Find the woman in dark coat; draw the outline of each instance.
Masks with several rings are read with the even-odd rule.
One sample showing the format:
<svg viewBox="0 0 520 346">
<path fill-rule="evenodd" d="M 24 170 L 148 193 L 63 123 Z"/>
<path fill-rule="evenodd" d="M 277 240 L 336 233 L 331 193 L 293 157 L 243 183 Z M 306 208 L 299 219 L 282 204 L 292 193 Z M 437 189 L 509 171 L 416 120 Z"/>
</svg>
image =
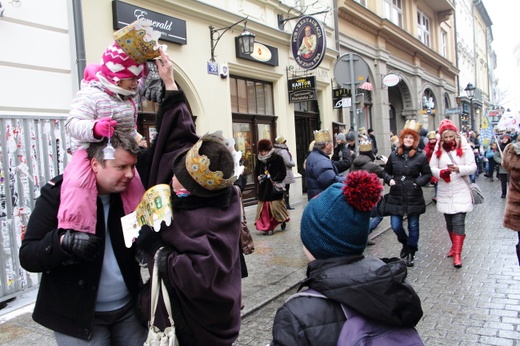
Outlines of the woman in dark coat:
<svg viewBox="0 0 520 346">
<path fill-rule="evenodd" d="M 255 171 L 255 175 L 259 181 L 258 190 L 258 201 L 255 225 L 257 230 L 264 232 L 264 235 L 272 235 L 277 225 L 281 223 L 282 230 L 284 230 L 289 219 L 289 217 L 285 203 L 283 199 L 284 195 L 284 190 L 277 194 L 273 190 L 273 185 L 276 184 L 283 188 L 284 184 L 283 182 L 286 176 L 286 168 L 283 158 L 275 153 L 271 141 L 267 139 L 263 139 L 258 142 L 258 153 Z"/>
<path fill-rule="evenodd" d="M 404 128 L 399 137 L 399 143 L 395 151 L 391 154 L 385 167 L 385 183 L 391 187 L 385 207 L 385 213 L 391 215 L 391 226 L 399 241 L 403 246 L 400 255 L 401 258 L 406 258 L 406 264 L 410 267 L 414 265 L 414 257 L 415 253 L 418 249 L 419 231 L 419 215 L 425 212 L 426 207 L 423 195 L 422 186 L 427 185 L 430 180 L 432 175 L 428 161 L 426 157 L 418 148 L 420 141 L 420 137 L 418 133 L 409 128 Z M 406 214 L 408 222 L 408 235 L 403 226 L 403 219 Z"/>
</svg>

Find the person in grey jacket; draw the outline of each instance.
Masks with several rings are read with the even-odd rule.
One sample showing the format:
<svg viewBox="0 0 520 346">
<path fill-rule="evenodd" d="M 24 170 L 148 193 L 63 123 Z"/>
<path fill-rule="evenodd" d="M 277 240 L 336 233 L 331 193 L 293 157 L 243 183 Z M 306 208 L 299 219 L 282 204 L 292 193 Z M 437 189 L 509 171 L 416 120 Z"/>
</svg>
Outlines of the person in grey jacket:
<svg viewBox="0 0 520 346">
<path fill-rule="evenodd" d="M 295 210 L 290 204 L 289 192 L 290 184 L 296 183 L 295 182 L 294 172 L 293 174 L 292 168 L 295 167 L 295 162 L 293 161 L 292 154 L 290 153 L 284 137 L 281 136 L 276 138 L 273 146 L 275 153 L 282 157 L 286 167 L 286 176 L 283 182 L 285 185 L 285 189 L 284 198 L 286 205 L 287 210 Z"/>
<path fill-rule="evenodd" d="M 342 308 L 342 304 L 370 318 L 389 326 L 404 327 L 414 327 L 422 317 L 423 313 L 419 296 L 406 281 L 407 269 L 404 262 L 396 258 L 390 259 L 379 259 L 362 255 L 367 244 L 370 211 L 377 202 L 382 188 L 381 183 L 376 175 L 363 171 L 349 173 L 345 184 L 335 183 L 307 204 L 301 219 L 301 238 L 308 261 L 307 276 L 298 290 L 305 286 L 324 294 L 327 299 L 310 296 L 297 296 L 290 299 L 277 310 L 274 321 L 272 346 L 285 345 L 298 345 L 335 346 L 346 318 Z"/>
</svg>

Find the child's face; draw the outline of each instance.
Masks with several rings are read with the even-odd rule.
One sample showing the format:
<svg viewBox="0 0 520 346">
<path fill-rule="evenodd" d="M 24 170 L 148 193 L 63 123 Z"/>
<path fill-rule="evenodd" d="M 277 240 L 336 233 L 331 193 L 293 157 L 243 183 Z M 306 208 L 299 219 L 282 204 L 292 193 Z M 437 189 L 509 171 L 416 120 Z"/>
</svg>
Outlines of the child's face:
<svg viewBox="0 0 520 346">
<path fill-rule="evenodd" d="M 175 175 L 172 178 L 171 183 L 172 187 L 175 193 L 176 192 L 177 192 L 184 188 L 180 182 L 178 180 Z"/>
<path fill-rule="evenodd" d="M 133 91 L 137 91 L 138 85 L 138 78 L 129 78 L 127 79 L 123 79 L 119 82 L 118 86 L 126 90 Z"/>
</svg>

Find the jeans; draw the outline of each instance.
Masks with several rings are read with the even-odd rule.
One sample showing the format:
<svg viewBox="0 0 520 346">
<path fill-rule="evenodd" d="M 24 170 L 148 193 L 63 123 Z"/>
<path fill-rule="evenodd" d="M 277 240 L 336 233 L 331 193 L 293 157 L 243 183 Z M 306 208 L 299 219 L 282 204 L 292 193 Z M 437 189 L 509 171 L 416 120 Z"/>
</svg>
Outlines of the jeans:
<svg viewBox="0 0 520 346">
<path fill-rule="evenodd" d="M 56 332 L 54 332 L 57 345 L 62 346 L 78 345 L 113 346 L 142 346 L 146 339 L 148 332 L 146 328 L 138 322 L 134 313 L 133 304 L 129 303 L 124 307 L 114 311 L 102 312 L 96 312 L 94 318 L 91 339 L 87 340 L 80 339 Z"/>
<path fill-rule="evenodd" d="M 416 251 L 418 250 L 419 230 L 419 220 L 420 214 L 412 214 L 407 216 L 408 224 L 408 236 L 403 226 L 403 216 L 399 215 L 391 215 L 391 227 L 394 232 L 397 236 L 399 242 L 403 244 L 407 244 L 411 250 Z"/>
<path fill-rule="evenodd" d="M 372 218 L 371 217 L 370 224 L 370 229 L 369 231 L 371 232 L 382 222 L 383 218 L 383 217 L 378 215 Z"/>
<path fill-rule="evenodd" d="M 370 233 L 382 222 L 383 218 L 383 216 L 379 215 L 379 213 L 376 205 L 371 211 L 370 227 L 369 231 Z"/>
</svg>

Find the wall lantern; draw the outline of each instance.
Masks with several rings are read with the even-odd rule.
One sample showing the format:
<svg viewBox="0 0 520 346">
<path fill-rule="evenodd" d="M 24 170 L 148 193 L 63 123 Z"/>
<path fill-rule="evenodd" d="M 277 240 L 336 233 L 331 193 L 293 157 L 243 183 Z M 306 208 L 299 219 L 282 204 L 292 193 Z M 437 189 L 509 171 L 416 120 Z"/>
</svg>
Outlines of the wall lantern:
<svg viewBox="0 0 520 346">
<path fill-rule="evenodd" d="M 231 25 L 227 27 L 216 29 L 212 26 L 209 26 L 210 31 L 211 49 L 211 61 L 215 62 L 214 56 L 215 58 L 214 52 L 217 45 L 219 41 L 223 34 L 238 24 L 245 21 L 244 30 L 238 37 L 238 40 L 241 52 L 248 55 L 253 53 L 254 49 L 255 35 L 247 30 L 247 22 L 248 16 Z"/>
</svg>

